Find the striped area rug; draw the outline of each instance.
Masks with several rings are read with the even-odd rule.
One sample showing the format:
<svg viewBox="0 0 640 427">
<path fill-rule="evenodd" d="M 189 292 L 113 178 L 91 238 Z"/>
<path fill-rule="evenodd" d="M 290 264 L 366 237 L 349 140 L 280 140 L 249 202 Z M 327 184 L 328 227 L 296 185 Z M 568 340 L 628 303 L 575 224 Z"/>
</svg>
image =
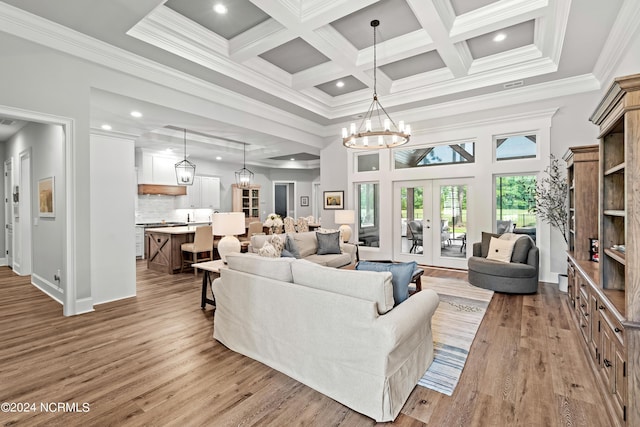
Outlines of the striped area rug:
<svg viewBox="0 0 640 427">
<path fill-rule="evenodd" d="M 434 361 L 425 374 L 419 381 L 418 385 L 434 390 L 447 395 L 451 396 L 458 382 L 466 361 L 468 353 L 480 324 L 493 295 L 493 291 L 477 288 L 462 280 L 428 277 L 423 277 L 423 289 L 434 289 L 440 297 L 440 303 L 432 319 L 432 327 L 434 342 Z"/>
</svg>

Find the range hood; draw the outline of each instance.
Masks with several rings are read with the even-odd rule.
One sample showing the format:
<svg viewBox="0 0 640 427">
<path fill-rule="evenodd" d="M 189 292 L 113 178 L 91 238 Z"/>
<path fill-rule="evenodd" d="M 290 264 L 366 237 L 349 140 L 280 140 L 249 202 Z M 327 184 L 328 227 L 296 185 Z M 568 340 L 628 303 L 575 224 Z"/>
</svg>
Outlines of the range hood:
<svg viewBox="0 0 640 427">
<path fill-rule="evenodd" d="M 151 194 L 152 195 L 160 195 L 179 196 L 187 194 L 186 190 L 186 186 L 170 185 L 144 184 L 138 184 L 138 194 L 141 195 Z"/>
</svg>

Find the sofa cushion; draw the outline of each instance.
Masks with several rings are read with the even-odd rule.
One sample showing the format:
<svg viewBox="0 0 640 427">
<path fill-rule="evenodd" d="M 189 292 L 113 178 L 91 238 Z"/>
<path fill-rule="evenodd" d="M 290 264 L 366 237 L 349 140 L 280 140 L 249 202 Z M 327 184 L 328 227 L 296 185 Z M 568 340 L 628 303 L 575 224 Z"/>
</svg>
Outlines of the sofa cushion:
<svg viewBox="0 0 640 427">
<path fill-rule="evenodd" d="M 340 235 L 339 231 L 334 233 L 316 233 L 317 243 L 318 241 L 317 255 L 336 254 L 341 254 L 340 243 L 339 239 Z"/>
<path fill-rule="evenodd" d="M 478 257 L 470 257 L 468 261 L 468 270 L 484 274 L 488 276 L 507 277 L 515 279 L 520 278 L 529 278 L 534 277 L 538 274 L 536 268 L 528 264 L 514 263 L 506 263 Z"/>
<path fill-rule="evenodd" d="M 280 256 L 282 257 L 295 258 L 295 257 L 292 253 L 285 249 L 283 249 Z"/>
<path fill-rule="evenodd" d="M 316 254 L 317 250 L 317 241 L 315 232 L 302 232 L 300 233 L 292 233 L 290 234 L 294 240 L 295 244 L 299 251 L 301 258 L 305 258 L 310 255 Z"/>
<path fill-rule="evenodd" d="M 378 313 L 383 314 L 392 309 L 394 305 L 393 295 L 392 276 L 390 272 L 359 271 L 324 267 L 315 263 L 304 260 L 296 260 L 291 265 L 291 269 L 294 283 L 301 285 L 375 302 L 377 306 Z"/>
<path fill-rule="evenodd" d="M 290 264 L 296 260 L 293 258 L 266 258 L 255 254 L 245 253 L 233 253 L 226 256 L 228 269 L 240 271 L 273 279 L 293 283 L 293 278 Z"/>
<path fill-rule="evenodd" d="M 513 240 L 504 239 L 492 237 L 490 241 L 489 250 L 487 256 L 487 260 L 493 260 L 502 262 L 506 263 L 510 263 L 515 241 Z"/>
<path fill-rule="evenodd" d="M 285 244 L 285 248 L 284 249 L 286 250 L 296 258 L 300 258 L 300 253 L 294 240 L 290 234 L 286 234 Z"/>
<path fill-rule="evenodd" d="M 251 236 L 250 244 L 251 252 L 258 253 L 258 250 L 263 247 L 265 242 L 268 242 L 271 237 L 271 235 L 261 234 L 255 234 Z"/>
<path fill-rule="evenodd" d="M 481 249 L 481 256 L 485 258 L 486 258 L 489 250 L 489 246 L 491 238 L 492 237 L 500 238 L 500 234 L 496 234 L 492 233 L 482 232 Z"/>
<path fill-rule="evenodd" d="M 304 258 L 304 259 L 324 266 L 336 268 L 344 266 L 350 264 L 352 261 L 351 255 L 347 253 L 338 254 L 320 255 L 314 254 Z"/>
<path fill-rule="evenodd" d="M 356 270 L 379 271 L 388 271 L 392 273 L 393 296 L 396 306 L 408 298 L 408 290 L 413 274 L 416 269 L 417 265 L 415 261 L 403 263 L 388 263 L 364 261 L 360 261 L 356 266 Z"/>
</svg>

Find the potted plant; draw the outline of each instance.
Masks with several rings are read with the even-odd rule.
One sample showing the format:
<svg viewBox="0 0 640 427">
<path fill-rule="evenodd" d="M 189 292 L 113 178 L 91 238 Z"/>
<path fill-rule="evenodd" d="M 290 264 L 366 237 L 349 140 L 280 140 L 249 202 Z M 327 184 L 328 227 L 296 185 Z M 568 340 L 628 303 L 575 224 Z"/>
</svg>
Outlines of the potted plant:
<svg viewBox="0 0 640 427">
<path fill-rule="evenodd" d="M 551 154 L 550 157 L 550 164 L 544 171 L 545 176 L 540 180 L 532 190 L 535 205 L 528 209 L 544 222 L 549 224 L 560 232 L 566 244 L 568 244 L 568 211 L 567 207 L 568 193 L 568 185 L 566 177 L 564 173 L 565 169 L 558 158 Z M 559 287 L 561 291 L 567 292 L 567 274 L 559 274 Z"/>
</svg>

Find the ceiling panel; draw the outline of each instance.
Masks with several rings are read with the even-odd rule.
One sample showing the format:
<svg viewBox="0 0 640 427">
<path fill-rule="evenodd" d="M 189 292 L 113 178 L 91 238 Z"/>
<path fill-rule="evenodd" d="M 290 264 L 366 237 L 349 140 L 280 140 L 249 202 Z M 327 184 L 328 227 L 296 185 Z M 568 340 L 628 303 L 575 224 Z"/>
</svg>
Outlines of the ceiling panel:
<svg viewBox="0 0 640 427">
<path fill-rule="evenodd" d="M 535 26 L 533 20 L 508 27 L 467 40 L 468 46 L 473 58 L 476 59 L 503 52 L 527 45 L 533 44 Z M 507 37 L 501 41 L 494 41 L 494 37 L 499 34 L 503 34 Z"/>
<path fill-rule="evenodd" d="M 432 51 L 410 57 L 403 60 L 397 61 L 381 66 L 380 70 L 392 80 L 396 80 L 445 67 L 445 64 L 437 51 Z"/>
<path fill-rule="evenodd" d="M 353 76 L 347 76 L 345 77 L 339 78 L 317 86 L 316 87 L 329 95 L 335 97 L 367 88 L 367 86 Z M 345 85 L 340 87 L 336 84 L 340 81 Z"/>
<path fill-rule="evenodd" d="M 373 45 L 373 31 L 370 24 L 372 20 L 376 19 L 380 21 L 376 35 L 378 43 L 385 40 L 390 40 L 394 38 L 422 28 L 411 10 L 405 0 L 383 0 L 365 8 L 359 10 L 335 21 L 330 24 L 334 28 L 354 46 L 358 49 L 363 49 Z"/>
<path fill-rule="evenodd" d="M 328 58 L 301 38 L 297 38 L 259 55 L 259 56 L 267 61 L 292 74 L 302 71 L 329 61 Z"/>
<path fill-rule="evenodd" d="M 451 4 L 456 15 L 457 16 L 479 9 L 490 4 L 498 2 L 500 0 L 450 0 Z"/>
<path fill-rule="evenodd" d="M 248 0 L 236 0 L 223 2 L 229 11 L 225 14 L 219 14 L 213 11 L 213 6 L 216 2 L 209 0 L 168 0 L 164 5 L 226 39 L 231 39 L 249 29 L 269 19 L 269 16 Z"/>
</svg>

